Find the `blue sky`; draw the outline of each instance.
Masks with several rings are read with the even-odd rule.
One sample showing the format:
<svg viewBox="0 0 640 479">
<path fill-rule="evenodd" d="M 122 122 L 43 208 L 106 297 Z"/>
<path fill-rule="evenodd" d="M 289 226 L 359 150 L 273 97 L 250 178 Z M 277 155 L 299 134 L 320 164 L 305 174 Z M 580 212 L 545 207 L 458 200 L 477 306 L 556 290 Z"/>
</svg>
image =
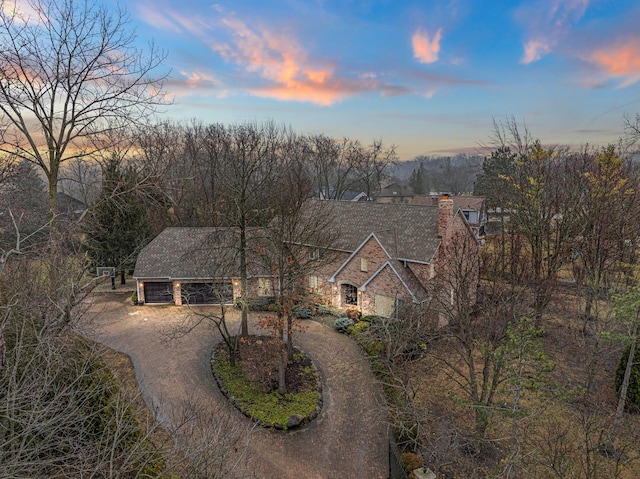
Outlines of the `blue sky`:
<svg viewBox="0 0 640 479">
<path fill-rule="evenodd" d="M 141 41 L 152 40 L 167 53 L 166 66 L 172 70 L 167 89 L 174 102 L 165 113 L 175 119 L 197 119 L 206 123 L 274 120 L 302 133 L 318 133 L 397 145 L 401 160 L 421 154 L 446 154 L 460 151 L 473 152 L 489 139 L 493 119 L 502 120 L 508 115 L 524 123 L 544 144 L 604 144 L 616 141 L 623 133 L 623 115 L 640 111 L 640 2 L 632 0 L 544 0 L 503 1 L 459 0 L 437 1 L 351 0 L 241 0 L 212 2 L 189 0 L 129 0 L 125 5 Z"/>
</svg>

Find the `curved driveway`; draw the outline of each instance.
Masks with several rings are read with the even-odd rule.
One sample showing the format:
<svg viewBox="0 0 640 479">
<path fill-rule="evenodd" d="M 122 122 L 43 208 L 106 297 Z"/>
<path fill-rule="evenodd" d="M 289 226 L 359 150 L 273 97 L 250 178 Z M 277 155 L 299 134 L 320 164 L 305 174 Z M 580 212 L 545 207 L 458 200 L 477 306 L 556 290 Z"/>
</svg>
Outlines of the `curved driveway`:
<svg viewBox="0 0 640 479">
<path fill-rule="evenodd" d="M 312 356 L 322 373 L 324 406 L 319 418 L 297 431 L 274 431 L 257 428 L 251 432 L 248 463 L 239 475 L 244 478 L 275 479 L 295 478 L 300 479 L 348 478 L 379 479 L 387 477 L 387 438 L 380 398 L 380 389 L 358 347 L 346 337 L 314 321 L 309 321 L 307 331 L 299 335 L 296 343 Z M 168 341 L 161 332 L 171 329 L 187 312 L 186 308 L 171 306 L 131 306 L 127 295 L 115 293 L 94 293 L 88 299 L 91 336 L 96 340 L 131 357 L 146 403 L 158 409 L 160 417 L 170 422 L 170 410 L 187 400 L 215 406 L 216 414 L 226 414 L 250 427 L 250 421 L 227 405 L 214 383 L 209 364 L 210 349 L 220 338 L 210 325 L 202 325 L 184 337 Z M 231 325 L 238 325 L 237 311 L 232 311 Z"/>
</svg>

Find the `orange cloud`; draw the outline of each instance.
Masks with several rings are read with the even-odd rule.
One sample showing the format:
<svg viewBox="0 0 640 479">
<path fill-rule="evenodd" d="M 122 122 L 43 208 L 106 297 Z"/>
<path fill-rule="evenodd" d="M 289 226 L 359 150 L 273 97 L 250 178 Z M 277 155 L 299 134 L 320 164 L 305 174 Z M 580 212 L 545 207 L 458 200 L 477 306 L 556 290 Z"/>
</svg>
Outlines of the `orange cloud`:
<svg viewBox="0 0 640 479">
<path fill-rule="evenodd" d="M 430 38 L 428 32 L 422 29 L 418 29 L 412 36 L 412 44 L 414 56 L 420 63 L 435 63 L 439 58 L 441 35 L 442 37 L 442 28 L 438 29 L 433 38 Z"/>
<path fill-rule="evenodd" d="M 626 87 L 635 83 L 640 80 L 640 38 L 633 38 L 623 42 L 617 43 L 611 46 L 594 50 L 586 60 L 596 65 L 608 75 L 615 77 L 627 77 L 619 87 Z"/>
<path fill-rule="evenodd" d="M 310 60 L 308 56 L 296 39 L 283 33 L 278 33 L 262 28 L 252 28 L 243 21 L 232 16 L 223 19 L 223 23 L 233 34 L 233 42 L 215 45 L 213 49 L 219 53 L 225 60 L 233 62 L 250 72 L 256 72 L 264 79 L 270 81 L 271 85 L 250 88 L 251 92 L 256 95 L 285 100 L 305 101 L 322 105 L 329 105 L 343 99 L 348 92 L 334 76 L 333 66 L 325 64 L 317 64 Z"/>
</svg>

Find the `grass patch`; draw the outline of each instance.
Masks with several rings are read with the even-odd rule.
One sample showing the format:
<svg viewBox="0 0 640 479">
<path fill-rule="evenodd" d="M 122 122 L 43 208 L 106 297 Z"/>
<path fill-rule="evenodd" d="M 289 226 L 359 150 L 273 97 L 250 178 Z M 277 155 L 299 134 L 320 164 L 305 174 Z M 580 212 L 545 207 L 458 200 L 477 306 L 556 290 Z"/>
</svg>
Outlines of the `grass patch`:
<svg viewBox="0 0 640 479">
<path fill-rule="evenodd" d="M 296 353 L 294 361 L 289 363 L 287 369 L 287 383 L 289 391 L 285 394 L 280 394 L 275 387 L 265 392 L 264 383 L 258 384 L 248 379 L 245 374 L 246 362 L 258 359 L 242 354 L 243 360 L 238 362 L 233 368 L 230 364 L 228 353 L 222 345 L 215 349 L 215 360 L 212 367 L 214 372 L 227 394 L 246 415 L 266 426 L 274 425 L 286 429 L 290 417 L 298 415 L 304 418 L 310 418 L 314 417 L 320 398 L 317 373 L 310 360 L 304 353 Z M 265 375 L 277 377 L 277 371 L 264 371 Z"/>
</svg>

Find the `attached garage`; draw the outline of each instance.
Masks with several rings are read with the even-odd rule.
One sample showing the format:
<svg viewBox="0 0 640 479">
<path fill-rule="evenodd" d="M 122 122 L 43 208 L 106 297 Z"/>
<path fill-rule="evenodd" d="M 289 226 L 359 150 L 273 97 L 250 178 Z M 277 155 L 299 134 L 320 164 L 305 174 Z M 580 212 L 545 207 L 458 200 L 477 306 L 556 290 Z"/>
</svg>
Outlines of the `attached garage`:
<svg viewBox="0 0 640 479">
<path fill-rule="evenodd" d="M 144 299 L 145 303 L 174 303 L 173 290 L 173 282 L 144 282 Z"/>
<path fill-rule="evenodd" d="M 182 283 L 181 288 L 182 304 L 229 304 L 233 303 L 233 287 L 231 281 L 226 282 L 204 283 Z"/>
</svg>

